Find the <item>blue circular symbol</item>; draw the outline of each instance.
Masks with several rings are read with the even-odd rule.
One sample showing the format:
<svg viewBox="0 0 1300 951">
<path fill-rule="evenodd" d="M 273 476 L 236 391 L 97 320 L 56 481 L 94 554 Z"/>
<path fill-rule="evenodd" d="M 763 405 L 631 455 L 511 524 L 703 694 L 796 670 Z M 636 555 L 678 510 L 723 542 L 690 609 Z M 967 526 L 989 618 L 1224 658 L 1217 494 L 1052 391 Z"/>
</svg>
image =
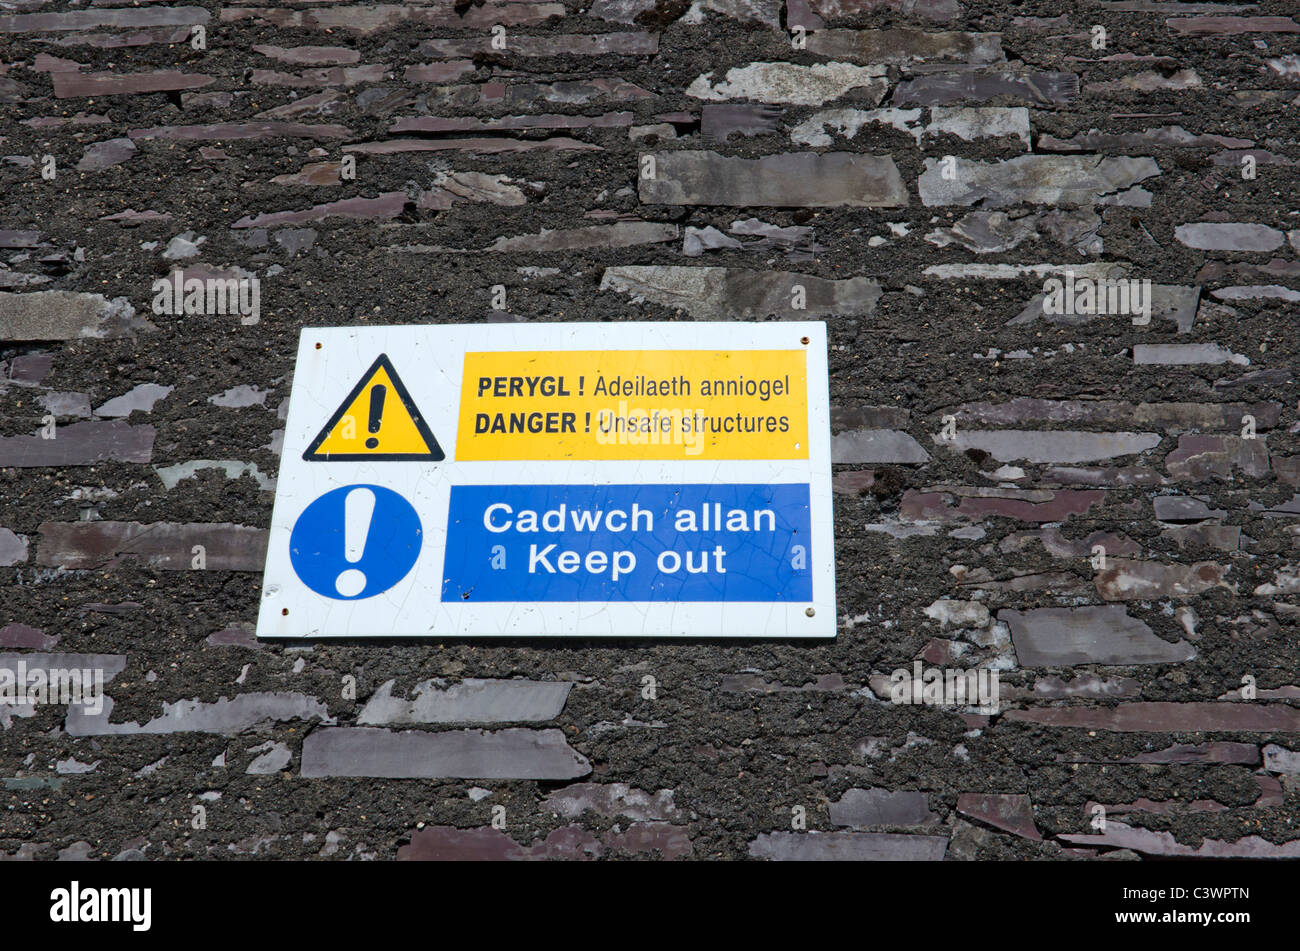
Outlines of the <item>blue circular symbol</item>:
<svg viewBox="0 0 1300 951">
<path fill-rule="evenodd" d="M 338 600 L 359 600 L 376 596 L 394 586 L 408 574 L 418 558 L 422 543 L 422 526 L 414 507 L 398 493 L 380 486 L 362 484 L 342 487 L 324 494 L 309 505 L 297 519 L 290 537 L 290 560 L 301 581 L 319 595 Z"/>
</svg>

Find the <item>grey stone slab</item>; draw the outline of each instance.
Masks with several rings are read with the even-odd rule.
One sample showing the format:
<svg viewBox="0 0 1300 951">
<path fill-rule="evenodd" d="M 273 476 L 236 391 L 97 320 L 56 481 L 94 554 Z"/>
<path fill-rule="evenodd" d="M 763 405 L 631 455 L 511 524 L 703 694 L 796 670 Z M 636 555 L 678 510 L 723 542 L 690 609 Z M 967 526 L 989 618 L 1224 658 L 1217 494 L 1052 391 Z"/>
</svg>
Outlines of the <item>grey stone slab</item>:
<svg viewBox="0 0 1300 951">
<path fill-rule="evenodd" d="M 1228 583 L 1225 578 L 1232 566 L 1206 561 L 1189 565 L 1107 558 L 1108 567 L 1098 572 L 1095 578 L 1096 591 L 1107 601 L 1133 600 L 1151 600 L 1157 598 L 1187 598 L 1220 587 L 1236 594 L 1236 585 Z"/>
<path fill-rule="evenodd" d="M 701 133 L 705 138 L 724 143 L 732 133 L 748 137 L 776 132 L 780 127 L 779 121 L 782 113 L 780 106 L 762 104 L 721 103 L 703 105 L 701 112 Z"/>
<path fill-rule="evenodd" d="M 155 404 L 170 394 L 174 387 L 150 383 L 138 385 L 126 393 L 107 401 L 95 410 L 95 415 L 107 418 L 117 418 L 126 417 L 136 411 L 147 413 L 151 412 Z"/>
<path fill-rule="evenodd" d="M 78 171 L 98 171 L 124 163 L 135 155 L 137 148 L 130 138 L 117 138 L 92 144 L 85 151 L 77 166 Z"/>
<path fill-rule="evenodd" d="M 155 427 L 147 425 L 131 425 L 123 421 L 88 421 L 55 427 L 54 438 L 46 439 L 40 434 L 0 437 L 0 466 L 22 468 L 60 466 L 84 466 L 106 461 L 145 463 L 150 461 L 155 435 Z"/>
<path fill-rule="evenodd" d="M 111 521 L 85 522 L 46 522 L 41 524 L 36 564 L 73 569 L 110 568 L 121 563 L 140 563 L 162 570 L 193 570 L 193 546 L 202 545 L 205 551 L 205 570 L 263 571 L 267 541 L 267 530 L 228 523 L 146 523 Z"/>
<path fill-rule="evenodd" d="M 124 670 L 128 659 L 125 654 L 97 654 L 54 652 L 40 653 L 0 653 L 0 669 L 16 672 L 21 664 L 29 671 L 38 670 L 93 670 L 101 672 L 104 684 L 112 681 L 115 676 Z"/>
<path fill-rule="evenodd" d="M 1004 61 L 1000 33 L 974 33 L 955 31 L 928 31 L 912 29 L 822 29 L 807 36 L 807 50 L 814 55 L 873 64 L 905 65 L 919 62 L 952 61 L 983 65 Z"/>
<path fill-rule="evenodd" d="M 27 560 L 29 545 L 28 540 L 23 536 L 17 534 L 8 528 L 0 527 L 0 567 L 6 567 L 23 563 Z"/>
<path fill-rule="evenodd" d="M 711 82 L 713 74 L 701 75 L 686 88 L 685 94 L 694 98 L 717 102 L 728 100 L 745 99 L 764 103 L 814 106 L 845 97 L 878 105 L 888 88 L 885 66 L 862 66 L 846 63 L 824 63 L 806 66 L 782 62 L 757 62 L 729 69 L 721 81 Z"/>
<path fill-rule="evenodd" d="M 445 732 L 392 731 L 368 727 L 316 729 L 307 736 L 302 749 L 302 776 L 307 777 L 337 776 L 395 778 L 523 779 L 562 780 L 573 779 L 591 773 L 590 762 L 569 746 L 561 730 L 508 729 L 497 731 L 465 730 Z"/>
<path fill-rule="evenodd" d="M 1300 774 L 1300 751 L 1291 750 L 1276 744 L 1268 744 L 1262 749 L 1264 767 L 1268 772 L 1295 775 Z"/>
<path fill-rule="evenodd" d="M 655 177 L 638 179 L 640 200 L 648 204 L 801 207 L 905 207 L 909 196 L 892 158 L 847 152 L 813 153 L 788 153 L 753 159 L 730 157 L 707 151 L 654 152 Z"/>
<path fill-rule="evenodd" d="M 1275 250 L 1283 244 L 1285 239 L 1283 232 L 1262 224 L 1201 222 L 1180 225 L 1175 228 L 1175 239 L 1188 247 L 1201 250 L 1252 252 L 1266 252 Z"/>
<path fill-rule="evenodd" d="M 407 700 L 391 695 L 395 681 L 389 679 L 376 690 L 358 716 L 357 722 L 364 725 L 388 725 L 430 723 L 459 723 L 536 722 L 554 719 L 561 712 L 573 683 L 520 680 L 498 680 L 468 678 L 459 683 L 448 685 L 430 679 L 415 685 L 412 699 Z"/>
<path fill-rule="evenodd" d="M 682 815 L 675 805 L 673 789 L 662 789 L 653 794 L 622 783 L 581 783 L 567 786 L 552 793 L 539 803 L 539 809 L 548 810 L 564 818 L 575 819 L 590 811 L 611 818 L 623 817 L 636 821 L 667 821 L 680 820 Z"/>
<path fill-rule="evenodd" d="M 246 766 L 245 773 L 252 775 L 266 775 L 282 771 L 288 766 L 292 759 L 292 751 L 287 745 L 273 741 L 269 741 L 251 748 L 249 752 L 260 754 Z"/>
<path fill-rule="evenodd" d="M 866 789 L 854 788 L 845 791 L 839 801 L 828 803 L 830 821 L 835 825 L 859 828 L 874 826 L 917 826 L 937 822 L 940 817 L 929 809 L 927 793 L 917 791 L 899 791 L 877 788 Z"/>
<path fill-rule="evenodd" d="M 51 391 L 42 394 L 39 399 L 42 406 L 51 414 L 57 417 L 85 418 L 92 416 L 89 395 L 84 393 Z"/>
<path fill-rule="evenodd" d="M 954 178 L 944 178 L 943 159 L 928 158 L 918 183 L 921 200 L 927 206 L 980 204 L 984 208 L 1008 207 L 1021 204 L 1092 205 L 1105 196 L 1116 194 L 1160 173 L 1159 166 L 1150 158 L 1055 155 L 1028 155 L 991 163 L 958 158 Z"/>
<path fill-rule="evenodd" d="M 865 429 L 838 433 L 832 436 L 832 463 L 926 463 L 931 457 L 914 438 L 907 433 L 888 429 Z"/>
<path fill-rule="evenodd" d="M 1186 496 L 1166 496 L 1155 496 L 1152 501 L 1155 516 L 1158 520 L 1166 522 L 1193 522 L 1226 517 L 1226 511 L 1218 509 L 1211 510 L 1206 503 L 1200 499 Z"/>
<path fill-rule="evenodd" d="M 685 311 L 698 320 L 757 319 L 770 316 L 793 320 L 813 319 L 832 316 L 871 316 L 882 291 L 877 281 L 861 277 L 842 280 L 829 280 L 799 273 L 713 267 L 645 266 L 619 266 L 605 269 L 599 288 L 628 294 L 633 303 L 647 301 Z M 792 304 L 796 287 L 804 288 L 806 308 L 794 309 Z"/>
<path fill-rule="evenodd" d="M 54 290 L 22 293 L 0 292 L 0 341 L 50 341 L 123 336 L 154 328 L 147 320 L 137 317 L 134 308 L 125 298 L 108 299 L 98 294 Z"/>
<path fill-rule="evenodd" d="M 890 103 L 895 106 L 918 106 L 941 105 L 963 101 L 984 101 L 1001 97 L 1010 97 L 1036 105 L 1065 105 L 1080 94 L 1079 76 L 1070 72 L 1036 72 L 1030 73 L 953 71 L 945 73 L 935 73 L 902 80 L 895 89 Z"/>
<path fill-rule="evenodd" d="M 1017 659 L 1025 667 L 1071 666 L 1089 664 L 1118 665 L 1186 662 L 1195 658 L 1196 650 L 1185 641 L 1168 642 L 1156 635 L 1149 626 L 1139 619 L 1131 617 L 1121 604 L 1070 608 L 1043 608 L 1026 611 L 1002 610 L 997 615 L 1010 629 Z"/>
<path fill-rule="evenodd" d="M 1143 365 L 1183 366 L 1190 365 L 1220 365 L 1228 363 L 1239 365 L 1248 365 L 1251 360 L 1216 343 L 1207 344 L 1138 344 L 1133 347 L 1134 364 Z"/>
<path fill-rule="evenodd" d="M 1117 821 L 1109 820 L 1104 834 L 1061 834 L 1060 839 L 1080 846 L 1128 849 L 1142 854 L 1184 858 L 1245 858 L 1268 859 L 1300 858 L 1300 838 L 1277 844 L 1258 836 L 1245 836 L 1235 841 L 1203 838 L 1197 846 L 1181 844 L 1172 833 L 1139 828 L 1131 828 Z"/>
<path fill-rule="evenodd" d="M 1169 320 L 1175 324 L 1180 334 L 1190 332 L 1197 316 L 1201 290 L 1199 286 L 1152 284 L 1150 290 L 1151 322 Z M 1015 318 L 1008 322 L 1008 326 L 1019 326 L 1042 320 L 1058 325 L 1079 325 L 1101 320 L 1129 322 L 1130 318 L 1126 315 L 1087 313 L 1065 314 L 1048 314 L 1044 312 L 1044 293 L 1035 296 Z"/>
<path fill-rule="evenodd" d="M 140 735 L 192 732 L 235 734 L 266 724 L 285 721 L 318 719 L 331 723 L 327 708 L 317 698 L 305 694 L 284 692 L 255 692 L 238 695 L 231 700 L 223 697 L 216 701 L 180 700 L 173 703 L 163 702 L 163 714 L 142 724 L 135 722 L 111 723 L 110 719 L 114 704 L 111 698 L 105 697 L 103 711 L 95 716 L 76 706 L 69 706 L 65 728 L 71 736 Z"/>
<path fill-rule="evenodd" d="M 1161 434 L 1144 432 L 1099 432 L 1020 430 L 968 430 L 959 427 L 955 439 L 945 442 L 934 436 L 936 443 L 960 451 L 978 449 L 988 453 L 998 462 L 1026 461 L 1036 463 L 1076 463 L 1100 461 L 1149 451 L 1161 443 Z"/>
<path fill-rule="evenodd" d="M 752 857 L 776 861 L 940 861 L 944 856 L 948 841 L 947 837 L 887 833 L 837 832 L 781 832 L 763 833 L 750 843 L 749 853 Z"/>
</svg>

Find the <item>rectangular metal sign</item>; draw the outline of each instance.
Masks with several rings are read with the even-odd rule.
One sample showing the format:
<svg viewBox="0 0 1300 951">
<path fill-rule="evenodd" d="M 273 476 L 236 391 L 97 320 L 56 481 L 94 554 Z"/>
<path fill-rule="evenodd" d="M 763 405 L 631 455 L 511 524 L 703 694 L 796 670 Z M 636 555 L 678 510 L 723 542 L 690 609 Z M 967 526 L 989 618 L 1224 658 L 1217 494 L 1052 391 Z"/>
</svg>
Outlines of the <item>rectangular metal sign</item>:
<svg viewBox="0 0 1300 951">
<path fill-rule="evenodd" d="M 440 325 L 302 330 L 283 444 L 257 630 L 259 637 L 403 636 L 834 637 L 836 628 L 826 336 L 823 322 L 723 323 L 612 323 Z"/>
</svg>

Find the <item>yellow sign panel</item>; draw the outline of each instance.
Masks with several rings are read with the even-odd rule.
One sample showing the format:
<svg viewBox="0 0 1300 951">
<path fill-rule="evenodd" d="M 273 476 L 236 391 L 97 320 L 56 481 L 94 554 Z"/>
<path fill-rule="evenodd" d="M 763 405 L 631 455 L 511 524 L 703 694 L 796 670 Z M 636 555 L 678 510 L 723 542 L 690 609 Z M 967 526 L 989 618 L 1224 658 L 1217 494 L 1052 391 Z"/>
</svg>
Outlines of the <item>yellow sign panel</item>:
<svg viewBox="0 0 1300 951">
<path fill-rule="evenodd" d="M 443 460 L 445 455 L 414 403 L 388 357 L 381 354 L 365 373 L 303 455 L 304 460 L 327 461 L 353 460 L 376 461 Z"/>
<path fill-rule="evenodd" d="M 804 350 L 694 351 L 668 350 L 591 351 L 469 352 L 465 355 L 456 454 L 461 461 L 535 460 L 808 459 L 807 362 Z"/>
</svg>

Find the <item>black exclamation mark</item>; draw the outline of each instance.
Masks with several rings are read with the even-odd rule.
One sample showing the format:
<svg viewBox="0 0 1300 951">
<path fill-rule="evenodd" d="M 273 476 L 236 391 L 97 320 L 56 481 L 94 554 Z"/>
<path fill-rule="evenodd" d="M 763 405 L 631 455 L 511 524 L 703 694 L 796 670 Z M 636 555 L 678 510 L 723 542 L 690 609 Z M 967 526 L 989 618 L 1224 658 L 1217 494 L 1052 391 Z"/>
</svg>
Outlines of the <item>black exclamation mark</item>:
<svg viewBox="0 0 1300 951">
<path fill-rule="evenodd" d="M 377 384 L 371 388 L 370 399 L 368 431 L 373 434 L 378 432 L 381 425 L 383 408 L 386 395 L 386 387 L 381 384 Z M 378 447 L 380 441 L 373 435 L 367 439 L 365 444 L 368 449 L 374 449 Z"/>
<path fill-rule="evenodd" d="M 583 394 L 583 392 L 585 377 L 580 375 L 579 380 L 579 394 L 580 398 Z"/>
<path fill-rule="evenodd" d="M 585 412 L 585 430 L 588 434 L 590 431 L 590 412 Z"/>
</svg>

